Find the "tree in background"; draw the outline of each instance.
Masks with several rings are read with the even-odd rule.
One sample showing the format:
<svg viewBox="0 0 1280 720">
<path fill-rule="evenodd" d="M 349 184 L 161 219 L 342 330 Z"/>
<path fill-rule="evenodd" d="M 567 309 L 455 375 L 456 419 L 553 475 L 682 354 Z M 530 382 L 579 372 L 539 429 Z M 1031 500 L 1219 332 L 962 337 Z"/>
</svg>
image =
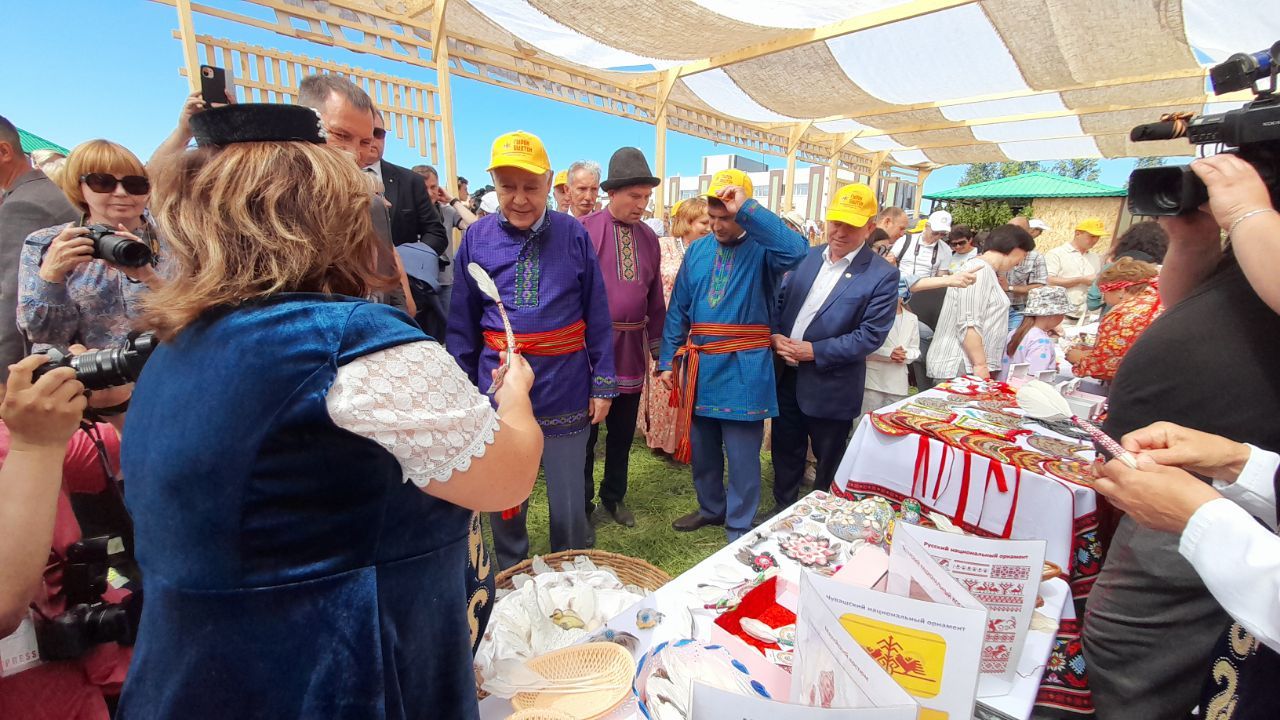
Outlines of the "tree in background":
<svg viewBox="0 0 1280 720">
<path fill-rule="evenodd" d="M 1094 158 L 1082 158 L 1078 159 L 1059 160 L 1050 168 L 1049 172 L 1067 177 L 1091 181 L 1097 181 L 1100 174 L 1099 160 Z"/>
<path fill-rule="evenodd" d="M 989 230 L 1009 222 L 1015 215 L 1009 203 L 1001 200 L 988 200 L 975 204 L 956 204 L 950 210 L 953 217 L 953 224 L 964 224 L 976 231 Z M 1031 204 L 1028 202 L 1019 214 L 1031 217 Z"/>
<path fill-rule="evenodd" d="M 1136 159 L 1135 169 L 1158 167 L 1165 165 L 1165 157 L 1149 156 L 1145 157 L 1141 157 Z"/>
<path fill-rule="evenodd" d="M 1043 168 L 1041 163 L 1032 161 L 1007 161 L 1003 162 L 977 163 L 968 165 L 958 185 L 964 186 L 1036 171 L 1041 171 Z"/>
</svg>

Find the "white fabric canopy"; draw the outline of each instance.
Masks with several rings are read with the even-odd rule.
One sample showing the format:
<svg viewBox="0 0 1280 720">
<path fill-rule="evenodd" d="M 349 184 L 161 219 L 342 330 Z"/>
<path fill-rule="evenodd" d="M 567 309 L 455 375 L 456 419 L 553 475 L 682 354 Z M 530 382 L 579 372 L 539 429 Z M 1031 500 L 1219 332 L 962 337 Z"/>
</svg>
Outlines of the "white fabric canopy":
<svg viewBox="0 0 1280 720">
<path fill-rule="evenodd" d="M 797 131 L 805 131 L 797 151 L 807 160 L 889 151 L 897 163 L 954 164 L 970 162 L 1192 153 L 1185 140 L 1137 144 L 1126 139 L 1130 127 L 1169 112 L 1198 111 L 1222 100 L 1238 107 L 1248 94 L 1215 99 L 1206 89 L 1206 68 L 1235 52 L 1261 50 L 1280 38 L 1280 19 L 1275 0 L 1115 0 L 1104 2 L 1045 0 L 449 0 L 443 24 L 456 55 L 479 70 L 458 66 L 461 75 L 582 104 L 651 123 L 665 110 L 672 129 L 767 153 L 786 154 Z M 352 28 L 386 34 L 408 19 L 412 33 L 428 41 L 436 2 L 416 0 L 249 0 L 287 14 L 280 3 L 314 15 L 306 20 L 321 33 L 314 16 L 337 17 Z"/>
</svg>

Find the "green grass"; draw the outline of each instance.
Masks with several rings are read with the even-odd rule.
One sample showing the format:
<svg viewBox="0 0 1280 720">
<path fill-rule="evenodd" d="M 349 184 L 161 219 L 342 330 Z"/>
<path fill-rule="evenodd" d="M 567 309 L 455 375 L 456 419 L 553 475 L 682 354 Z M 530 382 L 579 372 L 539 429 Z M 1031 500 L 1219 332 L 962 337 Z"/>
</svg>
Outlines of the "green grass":
<svg viewBox="0 0 1280 720">
<path fill-rule="evenodd" d="M 636 527 L 627 528 L 610 521 L 597 527 L 596 549 L 644 559 L 675 577 L 726 545 L 724 527 L 706 527 L 690 533 L 677 532 L 671 528 L 672 521 L 698 508 L 689 467 L 653 454 L 646 445 L 643 436 L 638 435 L 631 449 L 626 502 L 636 516 Z M 549 524 L 545 487 L 540 477 L 531 497 L 527 523 L 532 555 L 549 553 Z M 767 507 L 772 504 L 772 465 L 767 453 L 762 453 L 762 503 Z M 603 472 L 604 431 L 598 443 L 595 470 L 597 488 Z"/>
</svg>

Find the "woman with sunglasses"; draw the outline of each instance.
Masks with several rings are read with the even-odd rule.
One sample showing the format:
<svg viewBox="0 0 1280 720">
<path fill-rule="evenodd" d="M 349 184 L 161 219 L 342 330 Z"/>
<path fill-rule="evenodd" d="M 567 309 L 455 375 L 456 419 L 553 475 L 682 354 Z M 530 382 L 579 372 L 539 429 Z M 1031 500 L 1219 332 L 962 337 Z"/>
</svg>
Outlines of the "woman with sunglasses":
<svg viewBox="0 0 1280 720">
<path fill-rule="evenodd" d="M 105 225 L 119 235 L 148 244 L 155 259 L 162 246 L 153 226 L 145 214 L 151 186 L 141 161 L 124 146 L 105 140 L 91 140 L 75 148 L 68 157 L 59 179 L 60 187 L 82 214 L 80 221 L 46 228 L 30 235 L 24 244 L 19 274 L 18 325 L 38 348 L 80 343 L 92 348 L 119 347 L 134 328 L 134 319 L 140 315 L 139 299 L 160 282 L 153 264 L 127 268 L 94 257 L 94 244 L 87 226 Z"/>
</svg>

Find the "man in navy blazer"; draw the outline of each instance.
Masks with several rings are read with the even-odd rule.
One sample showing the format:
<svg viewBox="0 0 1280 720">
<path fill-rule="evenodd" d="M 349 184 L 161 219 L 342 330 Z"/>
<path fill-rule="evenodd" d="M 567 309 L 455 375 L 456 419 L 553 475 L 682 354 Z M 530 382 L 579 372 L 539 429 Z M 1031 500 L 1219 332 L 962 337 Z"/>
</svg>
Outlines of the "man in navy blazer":
<svg viewBox="0 0 1280 720">
<path fill-rule="evenodd" d="M 772 429 L 772 455 L 775 473 L 774 495 L 778 510 L 796 501 L 810 441 L 817 461 L 816 489 L 829 490 L 854 421 L 860 414 L 865 378 L 865 358 L 881 346 L 895 320 L 899 272 L 867 245 L 879 207 L 869 186 L 854 183 L 837 190 L 826 214 L 827 245 L 814 247 L 782 284 L 772 344 L 778 358 L 777 389 L 779 412 Z"/>
</svg>

